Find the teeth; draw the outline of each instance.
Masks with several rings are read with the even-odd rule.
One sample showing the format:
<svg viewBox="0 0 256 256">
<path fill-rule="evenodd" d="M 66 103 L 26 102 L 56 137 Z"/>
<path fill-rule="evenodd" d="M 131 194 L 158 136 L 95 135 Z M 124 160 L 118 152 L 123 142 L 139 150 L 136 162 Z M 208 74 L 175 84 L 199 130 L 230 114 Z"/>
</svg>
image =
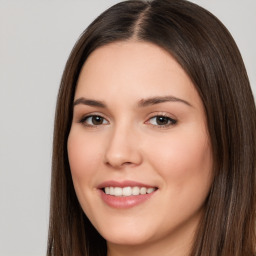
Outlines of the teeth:
<svg viewBox="0 0 256 256">
<path fill-rule="evenodd" d="M 114 195 L 118 196 L 122 196 L 123 195 L 123 191 L 122 188 L 118 187 L 115 187 L 114 190 Z"/>
<path fill-rule="evenodd" d="M 138 187 L 133 187 L 132 190 L 132 194 L 135 195 L 139 195 L 140 193 L 140 188 Z"/>
<path fill-rule="evenodd" d="M 132 188 L 130 187 L 124 187 L 122 190 L 122 195 L 125 196 L 131 196 L 132 194 Z"/>
<path fill-rule="evenodd" d="M 110 187 L 106 187 L 105 189 L 105 193 L 108 194 L 110 194 Z"/>
<path fill-rule="evenodd" d="M 109 189 L 109 194 L 112 195 L 114 194 L 114 189 L 115 188 L 111 187 Z"/>
<path fill-rule="evenodd" d="M 147 193 L 147 189 L 145 187 L 141 187 L 143 188 L 140 188 L 140 194 L 142 194 L 142 195 Z"/>
<path fill-rule="evenodd" d="M 104 192 L 109 195 L 121 197 L 119 196 L 130 196 L 134 195 L 134 196 L 138 195 L 142 195 L 149 194 L 155 191 L 156 189 L 157 188 L 152 188 L 140 187 L 137 186 L 133 187 L 123 187 L 125 188 L 117 187 L 106 187 L 104 188 Z"/>
<path fill-rule="evenodd" d="M 147 191 L 148 194 L 153 192 L 155 189 L 153 188 L 148 188 Z"/>
</svg>

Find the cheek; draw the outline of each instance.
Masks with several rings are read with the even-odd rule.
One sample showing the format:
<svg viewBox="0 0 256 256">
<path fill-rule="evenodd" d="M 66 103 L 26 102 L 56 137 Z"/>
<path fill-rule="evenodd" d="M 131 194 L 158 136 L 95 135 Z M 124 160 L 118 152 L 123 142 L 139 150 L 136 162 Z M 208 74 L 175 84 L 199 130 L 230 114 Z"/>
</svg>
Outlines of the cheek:
<svg viewBox="0 0 256 256">
<path fill-rule="evenodd" d="M 79 133 L 79 131 L 75 131 L 71 130 L 68 140 L 67 146 L 68 152 L 68 156 L 71 172 L 73 179 L 75 185 L 78 181 L 79 182 L 83 183 L 85 178 L 89 180 L 93 173 L 96 167 L 99 162 L 100 156 L 100 144 L 94 139 L 92 143 L 92 138 L 89 136 L 85 136 Z"/>
<path fill-rule="evenodd" d="M 167 138 L 163 140 L 158 140 L 158 143 L 153 144 L 158 146 L 151 147 L 151 150 L 148 156 L 154 169 L 162 179 L 162 189 L 163 199 L 156 208 L 161 209 L 163 202 L 169 202 L 162 211 L 166 213 L 164 220 L 170 219 L 170 225 L 177 223 L 181 223 L 185 220 L 189 219 L 193 216 L 199 216 L 202 208 L 210 189 L 212 181 L 212 157 L 211 148 L 206 135 L 202 134 L 190 136 L 188 133 L 176 133 L 175 136 Z M 164 221 L 162 226 L 168 226 Z"/>
<path fill-rule="evenodd" d="M 200 133 L 196 132 L 185 132 L 175 133 L 175 135 L 164 138 L 155 142 L 148 155 L 151 163 L 154 167 L 164 179 L 167 182 L 174 184 L 176 188 L 184 189 L 184 187 L 194 186 L 195 187 L 202 184 L 208 187 L 209 185 L 212 169 L 212 156 L 210 144 L 207 136 L 205 132 Z"/>
</svg>

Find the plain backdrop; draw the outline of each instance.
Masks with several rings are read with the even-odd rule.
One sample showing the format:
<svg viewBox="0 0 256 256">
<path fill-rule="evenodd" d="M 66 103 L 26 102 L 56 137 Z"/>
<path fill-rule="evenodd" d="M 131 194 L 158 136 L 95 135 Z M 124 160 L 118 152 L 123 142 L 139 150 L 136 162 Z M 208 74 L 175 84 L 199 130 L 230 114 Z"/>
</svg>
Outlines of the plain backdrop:
<svg viewBox="0 0 256 256">
<path fill-rule="evenodd" d="M 0 0 L 0 256 L 40 256 L 46 254 L 49 205 L 52 139 L 54 115 L 57 92 L 63 69 L 68 56 L 76 40 L 89 23 L 108 7 L 120 1 L 114 0 L 68 0 L 26 0 L 10 0 L 4 1 Z M 237 42 L 245 62 L 255 96 L 256 93 L 256 0 L 193 0 L 198 4 L 213 12 L 228 28 Z"/>
</svg>

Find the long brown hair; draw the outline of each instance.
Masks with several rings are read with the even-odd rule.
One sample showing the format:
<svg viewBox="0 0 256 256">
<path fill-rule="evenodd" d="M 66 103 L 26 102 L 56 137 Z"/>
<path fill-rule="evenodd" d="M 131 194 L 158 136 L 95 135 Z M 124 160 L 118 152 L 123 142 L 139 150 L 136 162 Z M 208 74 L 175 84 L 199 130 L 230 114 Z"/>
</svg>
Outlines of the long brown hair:
<svg viewBox="0 0 256 256">
<path fill-rule="evenodd" d="M 71 126 L 73 107 L 73 99 L 78 77 L 82 66 L 91 52 L 99 47 L 116 41 L 135 40 L 151 42 L 165 49 L 177 60 L 187 73 L 194 84 L 204 104 L 213 153 L 214 165 L 213 169 L 214 177 L 212 186 L 208 197 L 205 203 L 205 211 L 194 239 L 191 255 L 196 256 L 250 256 L 255 254 L 255 181 L 256 137 L 256 115 L 255 104 L 245 68 L 239 51 L 231 35 L 220 21 L 206 10 L 194 4 L 184 0 L 167 0 L 139 1 L 133 0 L 120 3 L 112 7 L 99 16 L 83 33 L 74 47 L 67 62 L 63 75 L 58 96 L 54 132 L 52 171 L 51 207 L 48 244 L 48 256 L 102 256 L 107 254 L 106 242 L 90 223 L 79 204 L 73 186 L 67 154 L 67 140 Z"/>
</svg>

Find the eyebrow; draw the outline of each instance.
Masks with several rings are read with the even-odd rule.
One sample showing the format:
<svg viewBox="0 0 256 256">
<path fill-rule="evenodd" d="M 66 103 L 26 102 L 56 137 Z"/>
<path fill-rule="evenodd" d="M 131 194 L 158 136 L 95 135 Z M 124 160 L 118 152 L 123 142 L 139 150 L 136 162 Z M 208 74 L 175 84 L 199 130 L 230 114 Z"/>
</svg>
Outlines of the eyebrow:
<svg viewBox="0 0 256 256">
<path fill-rule="evenodd" d="M 191 107 L 193 106 L 187 101 L 173 96 L 160 96 L 158 97 L 154 97 L 146 99 L 141 99 L 138 104 L 140 108 L 141 107 L 146 107 L 146 106 L 158 104 L 166 102 L 178 102 L 183 103 Z"/>
<path fill-rule="evenodd" d="M 159 96 L 157 97 L 153 97 L 145 99 L 141 99 L 138 103 L 138 106 L 141 107 L 146 107 L 152 105 L 154 105 L 167 102 L 178 102 L 183 103 L 191 107 L 193 106 L 187 101 L 173 96 Z M 102 101 L 87 99 L 83 97 L 76 99 L 73 104 L 73 106 L 75 106 L 81 104 L 90 106 L 94 106 L 102 108 L 107 108 L 106 104 Z"/>
<path fill-rule="evenodd" d="M 81 97 L 74 101 L 73 106 L 75 106 L 81 104 L 90 106 L 94 106 L 102 108 L 106 108 L 106 105 L 101 101 L 96 100 L 88 99 Z"/>
</svg>

